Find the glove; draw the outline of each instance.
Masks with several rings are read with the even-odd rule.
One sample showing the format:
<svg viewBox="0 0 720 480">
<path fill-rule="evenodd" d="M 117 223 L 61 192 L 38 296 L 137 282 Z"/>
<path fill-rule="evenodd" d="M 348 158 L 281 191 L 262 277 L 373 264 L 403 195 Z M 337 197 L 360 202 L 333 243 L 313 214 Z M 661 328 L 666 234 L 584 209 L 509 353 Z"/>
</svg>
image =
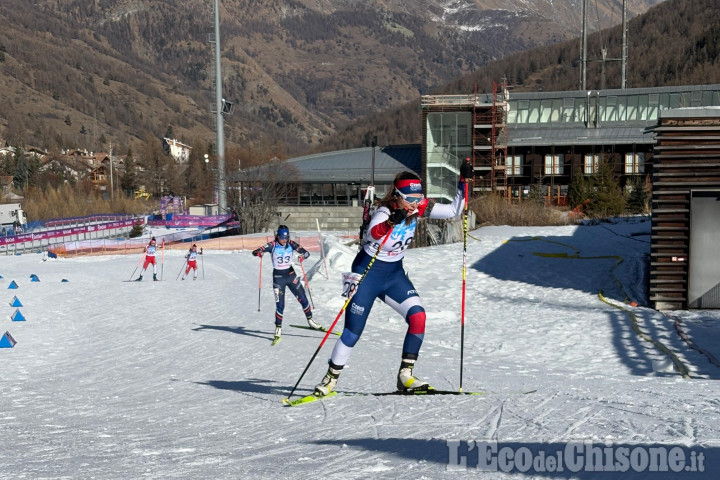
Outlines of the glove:
<svg viewBox="0 0 720 480">
<path fill-rule="evenodd" d="M 407 217 L 407 211 L 404 209 L 397 209 L 392 211 L 387 221 L 393 226 L 398 224 L 404 221 Z"/>
<path fill-rule="evenodd" d="M 202 246 L 199 253 L 202 255 L 203 253 L 203 249 Z"/>
<path fill-rule="evenodd" d="M 301 261 L 305 259 L 309 258 L 310 254 L 309 252 L 305 251 L 301 256 Z"/>
<path fill-rule="evenodd" d="M 261 257 L 263 254 L 264 253 L 262 249 L 257 249 L 252 252 L 252 253 L 254 256 Z"/>
<path fill-rule="evenodd" d="M 472 180 L 474 177 L 474 169 L 471 163 L 466 159 L 461 165 L 460 168 L 460 174 L 462 178 L 463 179 L 468 180 Z"/>
</svg>

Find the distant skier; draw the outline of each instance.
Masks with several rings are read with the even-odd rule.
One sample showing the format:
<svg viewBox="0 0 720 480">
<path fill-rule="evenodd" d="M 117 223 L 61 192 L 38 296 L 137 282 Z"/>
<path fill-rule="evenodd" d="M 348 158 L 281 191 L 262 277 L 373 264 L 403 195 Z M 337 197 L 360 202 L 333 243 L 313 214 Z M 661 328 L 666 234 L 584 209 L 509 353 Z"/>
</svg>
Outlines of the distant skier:
<svg viewBox="0 0 720 480">
<path fill-rule="evenodd" d="M 148 244 L 145 248 L 145 259 L 142 270 L 139 276 L 135 281 L 142 281 L 143 275 L 150 264 L 152 264 L 153 268 L 153 280 L 158 282 L 157 273 L 156 252 L 157 248 L 156 243 L 156 238 L 153 236 Z"/>
<path fill-rule="evenodd" d="M 445 219 L 460 216 L 464 205 L 464 183 L 473 177 L 473 166 L 465 161 L 460 168 L 461 178 L 455 198 L 451 204 L 436 204 L 434 200 L 425 198 L 420 179 L 412 172 L 402 172 L 395 177 L 392 188 L 383 198 L 376 202 L 378 207 L 372 216 L 363 237 L 364 243 L 353 262 L 352 271 L 358 280 L 377 251 L 386 235 L 390 235 L 364 279 L 356 288 L 346 311 L 344 329 L 332 352 L 328 370 L 321 382 L 315 388 L 315 396 L 325 396 L 334 390 L 340 373 L 362 333 L 375 299 L 379 298 L 405 318 L 408 325 L 401 354 L 401 363 L 397 377 L 397 390 L 410 390 L 427 388 L 428 384 L 415 377 L 413 371 L 423 340 L 425 330 L 426 314 L 417 291 L 405 272 L 402 261 L 406 250 L 414 237 L 419 217 L 434 219 Z"/>
<path fill-rule="evenodd" d="M 193 269 L 193 280 L 197 280 L 197 255 L 203 255 L 203 251 L 202 247 L 198 253 L 196 244 L 193 244 L 189 250 L 185 257 L 187 260 L 187 266 L 181 280 L 185 280 L 186 277 L 191 269 Z"/>
<path fill-rule="evenodd" d="M 301 304 L 309 326 L 314 329 L 322 329 L 321 325 L 313 321 L 310 305 L 304 289 L 291 264 L 293 254 L 295 250 L 302 256 L 298 259 L 302 262 L 311 255 L 296 242 L 289 239 L 289 227 L 280 224 L 274 240 L 253 251 L 253 255 L 260 257 L 266 252 L 271 253 L 273 265 L 273 286 L 276 304 L 275 323 L 275 339 L 279 339 L 282 332 L 282 325 L 285 302 L 285 287 L 289 289 Z"/>
</svg>

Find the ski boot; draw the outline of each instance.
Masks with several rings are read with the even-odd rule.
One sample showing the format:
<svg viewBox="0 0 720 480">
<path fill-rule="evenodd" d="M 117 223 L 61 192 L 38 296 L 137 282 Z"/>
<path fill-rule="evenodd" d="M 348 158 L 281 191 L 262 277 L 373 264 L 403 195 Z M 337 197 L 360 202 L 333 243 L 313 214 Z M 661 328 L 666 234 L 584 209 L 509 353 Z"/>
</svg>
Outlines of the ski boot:
<svg viewBox="0 0 720 480">
<path fill-rule="evenodd" d="M 141 274 L 135 281 L 139 282 L 142 281 L 143 277 Z"/>
<path fill-rule="evenodd" d="M 341 369 L 336 369 L 331 365 L 322 380 L 320 384 L 316 385 L 313 395 L 320 397 L 326 396 L 330 393 L 334 391 Z"/>
<path fill-rule="evenodd" d="M 186 277 L 183 275 L 181 278 L 182 281 L 184 281 Z"/>
<path fill-rule="evenodd" d="M 315 322 L 312 317 L 307 317 L 307 321 L 310 328 L 316 330 L 323 330 L 323 326 Z"/>
<path fill-rule="evenodd" d="M 273 346 L 278 344 L 281 339 L 281 335 L 282 329 L 280 325 L 276 325 L 275 330 L 275 332 L 273 340 L 271 344 Z"/>
<path fill-rule="evenodd" d="M 398 373 L 397 384 L 398 391 L 420 390 L 429 388 L 428 384 L 413 376 L 413 370 L 416 359 L 402 359 L 400 368 Z"/>
<path fill-rule="evenodd" d="M 153 276 L 153 281 L 158 281 L 157 275 L 154 273 Z"/>
<path fill-rule="evenodd" d="M 194 275 L 193 280 L 197 280 L 197 276 L 195 276 Z"/>
</svg>

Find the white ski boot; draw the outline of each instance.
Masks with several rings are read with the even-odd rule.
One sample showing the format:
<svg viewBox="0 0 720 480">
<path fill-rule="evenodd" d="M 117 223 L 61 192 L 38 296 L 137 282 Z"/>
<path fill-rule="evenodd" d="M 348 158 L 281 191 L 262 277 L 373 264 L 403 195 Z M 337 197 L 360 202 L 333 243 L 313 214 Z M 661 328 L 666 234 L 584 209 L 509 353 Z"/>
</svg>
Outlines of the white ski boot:
<svg viewBox="0 0 720 480">
<path fill-rule="evenodd" d="M 311 329 L 320 330 L 324 329 L 323 328 L 322 326 L 314 321 L 312 317 L 308 317 L 307 320 L 308 324 Z"/>
<path fill-rule="evenodd" d="M 416 359 L 402 359 L 400 368 L 397 379 L 397 387 L 399 391 L 416 390 L 426 388 L 430 385 L 420 380 L 413 375 L 413 370 Z"/>
<path fill-rule="evenodd" d="M 274 335 L 275 339 L 277 339 L 281 337 L 282 331 L 282 327 L 280 326 L 276 326 Z"/>
<path fill-rule="evenodd" d="M 327 372 L 323 378 L 320 384 L 316 385 L 315 388 L 314 395 L 319 397 L 328 395 L 330 392 L 334 391 L 340 372 L 340 370 L 329 367 Z"/>
</svg>

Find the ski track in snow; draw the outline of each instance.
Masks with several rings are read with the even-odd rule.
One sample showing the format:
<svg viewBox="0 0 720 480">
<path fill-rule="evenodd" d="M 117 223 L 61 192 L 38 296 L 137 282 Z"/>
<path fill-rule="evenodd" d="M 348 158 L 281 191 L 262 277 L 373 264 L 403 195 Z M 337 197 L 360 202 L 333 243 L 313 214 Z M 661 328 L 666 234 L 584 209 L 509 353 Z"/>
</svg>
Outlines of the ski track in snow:
<svg viewBox="0 0 720 480">
<path fill-rule="evenodd" d="M 13 349 L 0 349 L 0 470 L 5 478 L 269 478 L 393 478 L 549 478 L 550 473 L 448 471 L 449 440 L 460 440 L 470 463 L 475 442 L 488 441 L 550 455 L 568 442 L 590 441 L 628 447 L 643 445 L 702 449 L 706 456 L 706 473 L 631 472 L 622 478 L 716 478 L 720 468 L 720 369 L 677 336 L 672 316 L 643 307 L 629 307 L 626 296 L 639 301 L 643 256 L 649 248 L 649 221 L 628 221 L 610 225 L 575 227 L 485 227 L 472 232 L 468 241 L 463 390 L 486 392 L 480 396 L 382 396 L 341 395 L 292 409 L 281 405 L 324 335 L 288 326 L 305 323 L 296 301 L 287 299 L 282 342 L 271 348 L 274 318 L 270 262 L 264 262 L 258 313 L 259 262 L 248 251 L 222 252 L 205 249 L 197 280 L 175 281 L 184 260 L 182 251 L 166 251 L 161 281 L 125 282 L 140 258 L 135 255 L 42 260 L 40 254 L 0 257 L 0 286 L 15 280 L 20 288 L 6 291 L 7 308 L 0 332 L 10 331 L 18 343 Z M 408 250 L 406 268 L 427 309 L 426 335 L 416 373 L 439 389 L 459 389 L 462 244 Z M 364 332 L 339 380 L 340 392 L 386 392 L 394 389 L 406 324 L 388 306 L 376 301 Z M 331 279 L 318 272 L 310 276 L 315 318 L 328 327 L 342 307 L 340 272 L 347 268 L 356 249 L 325 237 Z M 712 312 L 672 312 L 693 342 L 720 359 L 716 314 Z M 324 373 L 336 336 L 331 335 L 295 391 L 296 396 L 308 394 Z M 634 333 L 630 312 L 641 332 L 671 350 L 688 369 L 691 378 L 682 378 L 666 355 Z M 619 478 L 620 473 L 565 472 L 560 478 Z M 25 322 L 10 322 L 12 297 L 20 298 Z M 29 282 L 33 272 L 41 282 Z M 599 300 L 601 290 L 610 304 Z"/>
</svg>

